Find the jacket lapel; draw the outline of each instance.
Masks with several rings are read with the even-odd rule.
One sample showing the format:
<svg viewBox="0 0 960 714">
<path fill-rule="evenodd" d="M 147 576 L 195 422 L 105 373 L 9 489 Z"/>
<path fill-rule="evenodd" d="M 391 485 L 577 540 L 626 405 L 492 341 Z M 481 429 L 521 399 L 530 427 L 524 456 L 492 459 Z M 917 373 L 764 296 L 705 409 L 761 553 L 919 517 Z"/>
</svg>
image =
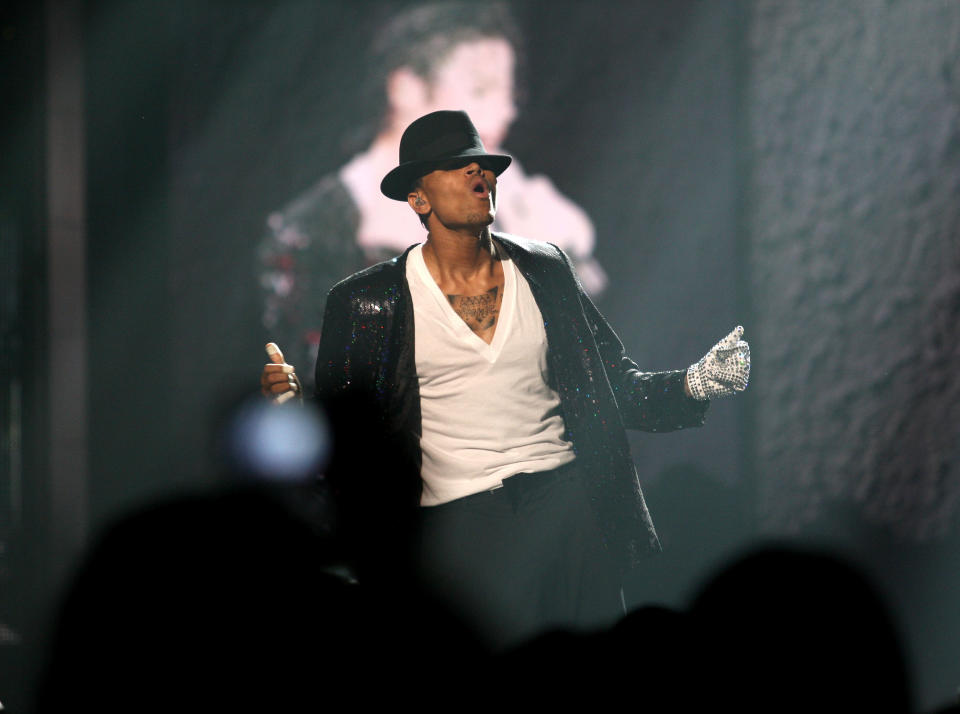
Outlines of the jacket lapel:
<svg viewBox="0 0 960 714">
<path fill-rule="evenodd" d="M 541 256 L 537 255 L 538 250 L 542 250 L 538 245 L 536 250 L 530 250 L 529 242 L 524 240 L 524 246 L 519 245 L 510 235 L 499 233 L 493 233 L 495 240 L 502 245 L 518 270 L 527 281 L 543 318 L 549 345 L 551 341 L 551 327 L 556 325 L 553 311 L 556 305 L 556 290 L 553 291 L 554 300 L 547 299 L 547 289 L 545 285 L 548 277 L 542 266 L 540 261 Z M 544 244 L 544 248 L 549 247 Z"/>
</svg>

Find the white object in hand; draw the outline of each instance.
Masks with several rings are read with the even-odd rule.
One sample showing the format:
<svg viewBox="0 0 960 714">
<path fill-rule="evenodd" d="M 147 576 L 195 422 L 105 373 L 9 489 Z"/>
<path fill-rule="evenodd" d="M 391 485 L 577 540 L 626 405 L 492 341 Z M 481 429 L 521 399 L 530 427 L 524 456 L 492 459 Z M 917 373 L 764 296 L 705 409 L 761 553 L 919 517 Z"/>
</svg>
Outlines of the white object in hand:
<svg viewBox="0 0 960 714">
<path fill-rule="evenodd" d="M 750 372 L 750 349 L 748 343 L 741 339 L 744 330 L 743 326 L 737 326 L 733 331 L 720 341 L 701 359 L 687 369 L 687 377 L 690 391 L 694 399 L 706 400 L 729 395 L 746 389 Z"/>
</svg>

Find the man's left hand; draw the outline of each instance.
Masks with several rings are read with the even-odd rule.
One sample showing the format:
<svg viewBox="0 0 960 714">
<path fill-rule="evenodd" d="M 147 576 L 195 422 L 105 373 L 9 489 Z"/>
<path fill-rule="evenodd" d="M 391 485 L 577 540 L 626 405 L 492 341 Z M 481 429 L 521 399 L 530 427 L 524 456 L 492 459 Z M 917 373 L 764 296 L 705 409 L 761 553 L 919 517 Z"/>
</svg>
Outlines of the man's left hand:
<svg viewBox="0 0 960 714">
<path fill-rule="evenodd" d="M 744 330 L 743 326 L 737 326 L 732 332 L 719 342 L 698 362 L 687 369 L 686 382 L 691 396 L 698 400 L 709 400 L 717 397 L 726 396 L 746 389 L 750 372 L 750 349 L 748 343 L 741 339 Z"/>
</svg>

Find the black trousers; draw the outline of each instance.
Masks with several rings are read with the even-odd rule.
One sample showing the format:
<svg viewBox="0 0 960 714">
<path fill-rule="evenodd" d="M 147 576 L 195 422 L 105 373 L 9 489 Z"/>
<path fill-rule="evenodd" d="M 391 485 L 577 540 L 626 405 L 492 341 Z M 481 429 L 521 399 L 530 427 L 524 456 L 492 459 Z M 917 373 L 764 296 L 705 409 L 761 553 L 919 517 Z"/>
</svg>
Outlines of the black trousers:
<svg viewBox="0 0 960 714">
<path fill-rule="evenodd" d="M 505 480 L 502 488 L 469 496 L 438 506 L 421 508 L 420 565 L 424 584 L 495 649 L 504 649 L 550 629 L 585 629 L 609 625 L 623 614 L 618 569 L 603 545 L 578 466 L 575 462 L 551 471 L 517 475 Z"/>
</svg>

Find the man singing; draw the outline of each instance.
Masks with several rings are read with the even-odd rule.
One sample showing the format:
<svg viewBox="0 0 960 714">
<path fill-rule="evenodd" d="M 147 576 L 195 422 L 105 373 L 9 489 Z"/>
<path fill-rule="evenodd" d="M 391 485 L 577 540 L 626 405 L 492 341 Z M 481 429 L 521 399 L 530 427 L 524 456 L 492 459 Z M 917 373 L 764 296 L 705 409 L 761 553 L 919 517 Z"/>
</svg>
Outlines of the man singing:
<svg viewBox="0 0 960 714">
<path fill-rule="evenodd" d="M 316 368 L 317 397 L 322 401 L 354 392 L 373 395 L 375 407 L 368 418 L 398 437 L 419 464 L 419 480 L 409 491 L 420 495 L 420 566 L 425 582 L 496 646 L 506 646 L 548 628 L 601 625 L 622 614 L 619 580 L 624 569 L 638 563 L 643 553 L 660 548 L 631 460 L 625 427 L 650 431 L 669 431 L 702 424 L 710 399 L 747 388 L 750 351 L 739 326 L 688 370 L 644 373 L 625 355 L 622 343 L 585 294 L 565 254 L 552 245 L 489 231 L 497 208 L 497 176 L 510 166 L 511 157 L 487 153 L 469 117 L 461 111 L 437 111 L 415 120 L 402 135 L 399 165 L 385 176 L 380 189 L 388 198 L 407 202 L 428 231 L 426 242 L 340 282 L 328 295 Z M 298 389 L 289 364 L 268 364 L 260 380 L 265 394 L 279 395 Z"/>
</svg>

